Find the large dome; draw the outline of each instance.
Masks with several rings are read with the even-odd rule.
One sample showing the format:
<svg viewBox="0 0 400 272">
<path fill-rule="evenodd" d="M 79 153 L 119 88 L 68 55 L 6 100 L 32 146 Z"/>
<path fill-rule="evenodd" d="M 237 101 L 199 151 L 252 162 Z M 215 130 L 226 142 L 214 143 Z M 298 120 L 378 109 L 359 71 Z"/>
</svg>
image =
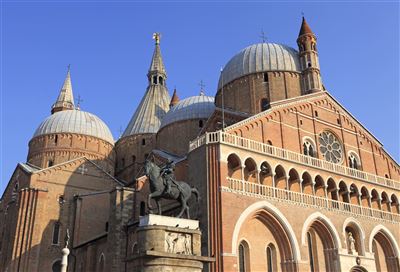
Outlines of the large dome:
<svg viewBox="0 0 400 272">
<path fill-rule="evenodd" d="M 214 97 L 202 95 L 195 96 L 189 97 L 178 102 L 174 107 L 169 110 L 162 120 L 160 128 L 164 127 L 172 123 L 179 121 L 193 119 L 205 119 L 209 117 L 213 112 L 215 108 L 214 101 Z"/>
<path fill-rule="evenodd" d="M 249 74 L 270 71 L 282 71 L 301 72 L 298 52 L 294 49 L 285 45 L 270 43 L 259 43 L 247 47 L 234 56 L 225 66 L 219 80 L 218 89 L 222 87 L 222 84 L 226 84 L 236 79 Z"/>
<path fill-rule="evenodd" d="M 90 113 L 78 110 L 63 110 L 55 113 L 46 118 L 39 126 L 36 130 L 33 137 L 34 137 L 46 134 L 59 133 L 71 133 L 87 135 L 96 137 L 108 142 L 114 145 L 114 140 L 112 135 L 108 127 L 101 119 L 94 115 Z"/>
</svg>

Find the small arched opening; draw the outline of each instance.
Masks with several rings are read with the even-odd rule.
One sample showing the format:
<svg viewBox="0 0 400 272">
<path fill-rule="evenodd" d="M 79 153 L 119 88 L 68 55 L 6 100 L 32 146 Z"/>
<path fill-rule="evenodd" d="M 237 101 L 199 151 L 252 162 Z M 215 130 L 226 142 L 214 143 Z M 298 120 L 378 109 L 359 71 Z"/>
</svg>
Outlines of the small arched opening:
<svg viewBox="0 0 400 272">
<path fill-rule="evenodd" d="M 268 244 L 268 245 L 266 249 L 267 265 L 267 271 L 269 272 L 273 272 L 278 270 L 277 261 L 277 255 L 276 248 L 272 243 Z"/>
<path fill-rule="evenodd" d="M 330 177 L 327 181 L 327 194 L 328 198 L 333 200 L 338 201 L 338 190 L 336 184 L 336 182 L 331 178 Z"/>
<path fill-rule="evenodd" d="M 391 197 L 391 210 L 393 213 L 397 213 L 399 214 L 400 212 L 399 201 L 396 195 L 394 194 L 392 194 Z"/>
<path fill-rule="evenodd" d="M 379 209 L 379 210 L 381 209 L 380 204 L 380 198 L 378 192 L 374 188 L 371 192 L 371 207 L 374 209 Z"/>
<path fill-rule="evenodd" d="M 315 183 L 314 187 L 315 195 L 319 197 L 325 197 L 325 183 L 321 176 L 319 175 L 318 174 L 315 178 Z"/>
<path fill-rule="evenodd" d="M 349 200 L 349 193 L 346 183 L 344 181 L 340 181 L 339 186 L 339 196 L 341 201 L 347 203 L 351 202 Z"/>
<path fill-rule="evenodd" d="M 361 205 L 364 207 L 370 207 L 370 196 L 368 190 L 364 185 L 361 189 Z"/>
<path fill-rule="evenodd" d="M 359 191 L 356 185 L 354 183 L 350 185 L 349 191 L 350 203 L 356 205 L 360 205 L 359 200 L 359 195 L 360 197 Z"/>
<path fill-rule="evenodd" d="M 302 190 L 304 194 L 314 195 L 313 194 L 313 184 L 311 176 L 308 172 L 304 172 L 302 175 Z"/>
<path fill-rule="evenodd" d="M 382 192 L 381 201 L 381 208 L 383 211 L 390 212 L 390 200 L 386 192 Z"/>
<path fill-rule="evenodd" d="M 272 173 L 271 166 L 265 161 L 261 164 L 260 169 L 260 175 L 259 179 L 261 184 L 272 187 L 273 186 L 272 179 Z"/>
<path fill-rule="evenodd" d="M 250 271 L 250 257 L 249 246 L 247 242 L 243 240 L 242 240 L 239 245 L 238 249 L 238 253 L 239 271 L 241 272 L 245 272 Z"/>
<path fill-rule="evenodd" d="M 275 167 L 275 174 L 274 178 L 275 182 L 275 187 L 278 188 L 283 189 L 287 189 L 287 187 L 286 174 L 284 168 L 280 165 L 279 165 Z"/>
<path fill-rule="evenodd" d="M 244 170 L 244 178 L 246 181 L 253 182 L 257 182 L 257 167 L 255 161 L 251 158 L 247 158 L 244 163 L 245 167 Z"/>
<path fill-rule="evenodd" d="M 299 175 L 297 171 L 293 168 L 289 171 L 289 189 L 290 191 L 301 192 L 300 181 Z"/>
<path fill-rule="evenodd" d="M 228 165 L 228 176 L 232 178 L 238 179 L 242 179 L 241 172 L 241 161 L 239 157 L 235 154 L 230 154 L 227 160 L 228 162 L 227 167 Z"/>
</svg>

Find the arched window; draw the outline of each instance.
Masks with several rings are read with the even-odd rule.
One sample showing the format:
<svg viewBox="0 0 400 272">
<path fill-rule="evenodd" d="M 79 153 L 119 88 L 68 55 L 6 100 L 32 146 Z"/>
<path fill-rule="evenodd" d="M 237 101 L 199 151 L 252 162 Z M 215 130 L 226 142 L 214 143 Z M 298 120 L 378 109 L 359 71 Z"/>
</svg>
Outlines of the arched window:
<svg viewBox="0 0 400 272">
<path fill-rule="evenodd" d="M 159 84 L 162 85 L 163 85 L 163 79 L 160 75 L 159 80 Z"/>
<path fill-rule="evenodd" d="M 58 260 L 54 262 L 52 266 L 52 272 L 61 272 L 61 262 L 62 261 Z"/>
<path fill-rule="evenodd" d="M 58 135 L 55 135 L 55 143 L 57 146 L 58 140 Z"/>
<path fill-rule="evenodd" d="M 315 157 L 315 149 L 316 151 L 315 144 L 309 139 L 305 139 L 303 143 L 303 154 L 307 156 L 314 157 Z"/>
<path fill-rule="evenodd" d="M 271 140 L 267 140 L 267 144 L 272 146 L 273 145 Z"/>
<path fill-rule="evenodd" d="M 270 103 L 268 99 L 267 98 L 263 98 L 262 100 L 261 98 L 261 111 L 265 111 L 266 110 L 270 107 Z"/>
<path fill-rule="evenodd" d="M 142 141 L 142 145 L 145 145 L 146 143 L 145 139 L 143 137 Z"/>
<path fill-rule="evenodd" d="M 136 160 L 136 156 L 134 154 L 132 157 L 132 164 L 135 164 Z"/>
<path fill-rule="evenodd" d="M 54 161 L 53 160 L 49 160 L 48 163 L 48 167 L 50 167 L 54 165 Z"/>
<path fill-rule="evenodd" d="M 53 230 L 52 243 L 54 245 L 58 245 L 59 243 L 60 229 L 61 225 L 60 222 L 55 222 L 53 226 Z"/>
<path fill-rule="evenodd" d="M 310 271 L 313 272 L 315 271 L 314 266 L 315 266 L 314 261 L 313 243 L 312 238 L 310 232 L 307 232 L 307 241 L 308 245 L 309 257 Z"/>
<path fill-rule="evenodd" d="M 239 245 L 238 251 L 239 261 L 239 272 L 245 272 L 250 271 L 249 266 L 250 268 L 249 255 L 249 247 L 247 243 L 248 242 L 242 241 L 241 242 Z"/>
<path fill-rule="evenodd" d="M 199 127 L 202 128 L 203 126 L 203 120 L 199 120 Z"/>
<path fill-rule="evenodd" d="M 276 250 L 275 246 L 271 243 L 267 246 L 266 252 L 267 258 L 267 270 L 268 272 L 272 272 L 277 271 L 276 251 Z"/>
<path fill-rule="evenodd" d="M 105 258 L 104 253 L 102 253 L 99 260 L 99 270 L 100 272 L 104 272 L 105 270 Z"/>
<path fill-rule="evenodd" d="M 263 77 L 264 81 L 265 82 L 269 82 L 269 80 L 268 73 L 264 73 Z"/>
<path fill-rule="evenodd" d="M 358 156 L 355 152 L 350 152 L 349 155 L 348 159 L 349 161 L 349 167 L 355 169 L 360 169 L 360 160 Z"/>
<path fill-rule="evenodd" d="M 153 84 L 157 84 L 157 76 L 153 76 Z"/>
</svg>

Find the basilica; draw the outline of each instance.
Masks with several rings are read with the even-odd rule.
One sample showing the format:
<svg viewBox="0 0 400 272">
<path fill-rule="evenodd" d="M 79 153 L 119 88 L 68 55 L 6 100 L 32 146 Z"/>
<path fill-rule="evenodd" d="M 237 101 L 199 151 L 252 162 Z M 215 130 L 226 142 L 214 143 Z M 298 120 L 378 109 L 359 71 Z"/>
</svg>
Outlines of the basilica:
<svg viewBox="0 0 400 272">
<path fill-rule="evenodd" d="M 242 272 L 305 271 L 400 272 L 400 166 L 385 150 L 381 142 L 332 96 L 322 80 L 316 35 L 303 17 L 295 49 L 282 44 L 265 42 L 251 45 L 241 50 L 228 61 L 222 70 L 214 96 L 208 96 L 201 90 L 198 95 L 184 98 L 174 89 L 171 98 L 167 85 L 167 71 L 162 58 L 159 33 L 154 33 L 155 47 L 147 75 L 148 85 L 139 104 L 120 138 L 115 140 L 108 127 L 100 118 L 79 108 L 74 101 L 70 69 L 53 105 L 49 105 L 50 114 L 33 132 L 26 161 L 17 164 L 0 201 L 0 272 L 27 271 L 31 272 L 54 271 L 213 271 Z M 148 196 L 152 189 L 147 167 L 147 163 L 162 168 L 168 166 L 175 180 L 184 181 L 199 192 L 188 200 L 191 220 L 181 221 L 176 216 L 181 210 L 181 203 L 171 200 L 162 200 L 161 212 L 170 222 L 164 235 L 158 222 L 143 226 L 156 218 L 148 216 L 158 210 Z M 172 188 L 180 185 L 170 183 Z"/>
</svg>

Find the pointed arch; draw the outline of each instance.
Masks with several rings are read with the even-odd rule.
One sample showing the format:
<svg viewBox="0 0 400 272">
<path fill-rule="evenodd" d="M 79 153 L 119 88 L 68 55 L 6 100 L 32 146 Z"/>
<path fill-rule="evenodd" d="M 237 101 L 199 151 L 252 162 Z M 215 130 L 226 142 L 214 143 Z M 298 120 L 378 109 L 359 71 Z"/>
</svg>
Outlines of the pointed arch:
<svg viewBox="0 0 400 272">
<path fill-rule="evenodd" d="M 375 262 L 377 269 L 384 270 L 390 272 L 400 271 L 399 258 L 399 248 L 396 240 L 392 233 L 388 229 L 382 225 L 377 225 L 371 232 L 369 239 L 369 249 L 375 256 Z"/>
<path fill-rule="evenodd" d="M 237 154 L 233 153 L 231 153 L 227 158 L 228 176 L 232 178 L 241 179 L 242 179 L 241 172 L 242 167 L 242 163 L 240 158 Z"/>
<path fill-rule="evenodd" d="M 240 230 L 247 219 L 254 215 L 258 213 L 260 217 L 263 217 L 263 213 L 266 213 L 273 217 L 277 222 L 279 222 L 283 232 L 282 234 L 286 235 L 292 251 L 292 259 L 297 263 L 301 260 L 300 249 L 293 229 L 288 221 L 282 213 L 273 205 L 266 201 L 260 201 L 251 205 L 242 212 L 235 225 L 232 237 L 232 254 L 236 256 L 236 251 L 238 243 Z"/>
<path fill-rule="evenodd" d="M 344 239 L 347 241 L 347 234 L 349 230 L 349 227 L 352 233 L 354 238 L 356 241 L 356 249 L 359 254 L 364 256 L 365 254 L 365 242 L 364 244 L 365 238 L 366 238 L 364 229 L 363 229 L 361 224 L 355 218 L 349 217 L 344 221 L 342 230 Z"/>
<path fill-rule="evenodd" d="M 282 189 L 287 189 L 286 178 L 286 172 L 283 166 L 279 164 L 275 167 L 275 173 L 274 177 L 275 183 L 275 187 Z"/>
<path fill-rule="evenodd" d="M 315 212 L 308 217 L 303 226 L 301 240 L 302 240 L 302 244 L 307 246 L 309 250 L 309 257 L 310 265 L 318 271 L 337 271 L 338 250 L 342 246 L 336 229 L 332 223 L 326 216 L 319 212 Z"/>
<path fill-rule="evenodd" d="M 301 188 L 300 179 L 298 172 L 293 168 L 292 167 L 289 171 L 289 190 L 297 192 L 301 192 Z"/>
</svg>

